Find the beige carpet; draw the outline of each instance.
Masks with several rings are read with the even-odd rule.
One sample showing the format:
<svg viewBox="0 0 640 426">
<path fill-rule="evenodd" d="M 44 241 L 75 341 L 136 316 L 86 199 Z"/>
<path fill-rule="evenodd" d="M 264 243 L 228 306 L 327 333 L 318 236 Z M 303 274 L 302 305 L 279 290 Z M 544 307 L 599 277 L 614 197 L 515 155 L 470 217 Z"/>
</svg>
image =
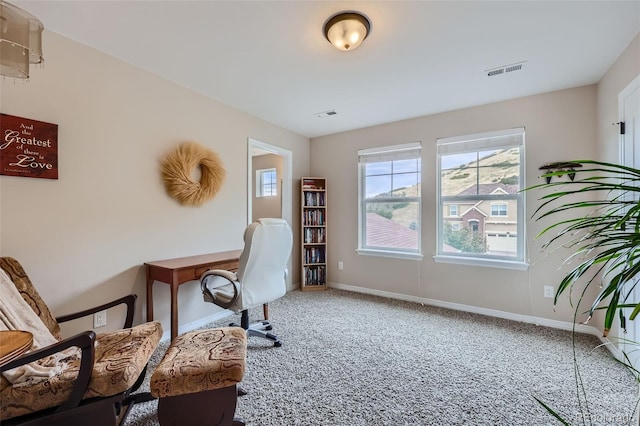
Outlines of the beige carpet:
<svg viewBox="0 0 640 426">
<path fill-rule="evenodd" d="M 323 292 L 293 292 L 270 304 L 270 313 L 275 333 L 283 340 L 283 346 L 275 349 L 265 339 L 249 338 L 248 363 L 242 386 L 249 394 L 238 399 L 237 415 L 253 426 L 280 425 L 559 425 L 532 397 L 537 396 L 565 416 L 572 425 L 638 425 L 630 422 L 637 399 L 637 385 L 629 372 L 613 360 L 605 348 L 593 349 L 600 343 L 596 337 L 585 335 L 576 336 L 576 352 L 586 391 L 590 417 L 583 422 L 577 400 L 571 333 L 538 326 L 337 290 Z M 128 426 L 150 426 L 158 424 L 155 416 L 156 402 L 149 402 L 135 407 L 127 422 Z M 166 343 L 155 353 L 152 363 L 157 363 Z M 260 319 L 261 309 L 251 311 L 252 318 Z M 235 316 L 210 326 L 226 325 Z"/>
</svg>

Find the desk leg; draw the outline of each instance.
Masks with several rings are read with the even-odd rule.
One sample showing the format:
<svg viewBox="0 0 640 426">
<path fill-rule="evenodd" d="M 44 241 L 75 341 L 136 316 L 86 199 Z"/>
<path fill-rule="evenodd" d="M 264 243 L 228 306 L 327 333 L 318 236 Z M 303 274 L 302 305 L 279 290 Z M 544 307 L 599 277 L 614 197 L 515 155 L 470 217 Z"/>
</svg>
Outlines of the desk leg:
<svg viewBox="0 0 640 426">
<path fill-rule="evenodd" d="M 173 341 L 178 335 L 178 302 L 177 298 L 178 294 L 178 289 L 179 285 L 172 282 L 171 287 L 171 340 Z"/>
<path fill-rule="evenodd" d="M 154 279 L 149 278 L 150 274 L 147 265 L 147 271 L 146 294 L 146 318 L 147 322 L 154 320 L 153 319 L 153 287 Z"/>
<path fill-rule="evenodd" d="M 268 320 L 269 312 L 268 305 L 266 302 L 264 305 L 263 303 L 263 308 L 264 320 Z"/>
</svg>

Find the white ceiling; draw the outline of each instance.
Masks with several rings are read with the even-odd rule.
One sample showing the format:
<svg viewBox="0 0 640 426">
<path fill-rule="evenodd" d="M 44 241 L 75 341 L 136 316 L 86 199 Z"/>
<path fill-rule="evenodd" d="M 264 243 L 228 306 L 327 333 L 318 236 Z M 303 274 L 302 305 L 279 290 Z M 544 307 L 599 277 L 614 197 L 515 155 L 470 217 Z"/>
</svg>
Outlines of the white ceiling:
<svg viewBox="0 0 640 426">
<path fill-rule="evenodd" d="M 235 108 L 311 138 L 332 133 L 560 89 L 596 83 L 640 30 L 640 1 L 346 1 L 125 1 L 13 0 L 15 4 L 37 16 L 48 29 L 95 48 Z M 329 16 L 343 10 L 359 10 L 372 21 L 372 33 L 358 49 L 347 53 L 334 49 L 323 36 L 322 25 Z M 485 70 L 527 60 L 524 70 L 496 77 L 487 77 Z M 335 109 L 335 116 L 318 118 L 315 113 Z M 44 53 L 47 58 L 45 34 Z"/>
</svg>

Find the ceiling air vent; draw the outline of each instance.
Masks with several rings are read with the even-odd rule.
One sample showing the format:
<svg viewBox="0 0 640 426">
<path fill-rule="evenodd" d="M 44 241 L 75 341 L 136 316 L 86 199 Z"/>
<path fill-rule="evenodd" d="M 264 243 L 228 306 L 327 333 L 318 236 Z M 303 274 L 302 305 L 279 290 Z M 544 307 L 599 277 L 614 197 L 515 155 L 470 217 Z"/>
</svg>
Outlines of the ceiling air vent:
<svg viewBox="0 0 640 426">
<path fill-rule="evenodd" d="M 337 112 L 334 110 L 327 110 L 329 111 L 320 112 L 315 114 L 315 116 L 319 118 L 323 118 L 332 116 L 337 115 Z"/>
<path fill-rule="evenodd" d="M 489 77 L 500 75 L 516 71 L 522 70 L 526 62 L 527 61 L 516 63 L 495 68 L 491 69 L 485 71 Z"/>
</svg>

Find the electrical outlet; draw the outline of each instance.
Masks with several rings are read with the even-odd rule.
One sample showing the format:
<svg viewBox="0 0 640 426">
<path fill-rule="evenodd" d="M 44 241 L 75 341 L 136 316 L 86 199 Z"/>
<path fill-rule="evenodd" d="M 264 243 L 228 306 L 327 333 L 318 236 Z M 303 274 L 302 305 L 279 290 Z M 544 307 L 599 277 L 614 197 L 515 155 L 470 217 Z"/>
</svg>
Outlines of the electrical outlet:
<svg viewBox="0 0 640 426">
<path fill-rule="evenodd" d="M 544 297 L 547 298 L 554 298 L 554 287 L 552 286 L 544 286 Z"/>
<path fill-rule="evenodd" d="M 107 312 L 105 309 L 94 314 L 94 328 L 102 327 L 107 325 Z"/>
<path fill-rule="evenodd" d="M 344 266 L 342 261 L 339 261 L 338 264 L 338 268 L 339 270 L 343 270 L 343 268 Z"/>
</svg>

